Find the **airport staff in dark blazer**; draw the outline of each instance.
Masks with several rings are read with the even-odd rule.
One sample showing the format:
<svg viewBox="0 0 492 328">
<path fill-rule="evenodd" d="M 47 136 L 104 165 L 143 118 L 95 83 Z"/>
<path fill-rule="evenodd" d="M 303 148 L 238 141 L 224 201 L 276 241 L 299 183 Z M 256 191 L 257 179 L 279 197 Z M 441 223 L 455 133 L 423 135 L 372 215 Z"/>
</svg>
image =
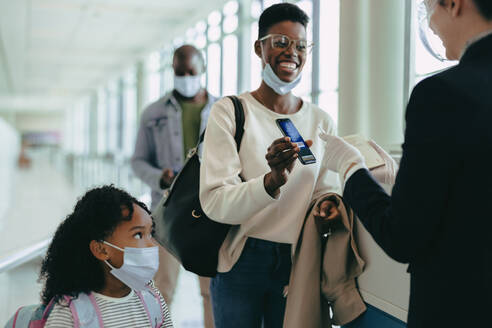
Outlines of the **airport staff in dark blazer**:
<svg viewBox="0 0 492 328">
<path fill-rule="evenodd" d="M 335 136 L 322 135 L 326 142 L 328 167 L 340 173 L 345 178 L 344 199 L 354 210 L 374 239 L 389 256 L 400 262 L 410 264 L 411 283 L 408 328 L 463 327 L 492 327 L 492 172 L 491 168 L 492 150 L 492 0 L 430 0 L 425 2 L 431 28 L 443 42 L 448 59 L 459 60 L 458 65 L 424 80 L 414 88 L 406 112 L 406 127 L 402 158 L 391 197 L 380 187 L 365 167 L 364 161 L 357 149 Z"/>
</svg>

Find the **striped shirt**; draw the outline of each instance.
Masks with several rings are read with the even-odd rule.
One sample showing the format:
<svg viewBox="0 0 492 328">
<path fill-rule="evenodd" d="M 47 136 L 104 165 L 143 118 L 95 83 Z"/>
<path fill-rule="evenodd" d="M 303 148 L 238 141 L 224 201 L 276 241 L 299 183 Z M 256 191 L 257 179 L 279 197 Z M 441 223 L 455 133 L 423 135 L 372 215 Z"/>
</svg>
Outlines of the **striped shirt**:
<svg viewBox="0 0 492 328">
<path fill-rule="evenodd" d="M 151 327 L 146 311 L 138 295 L 132 290 L 127 296 L 120 298 L 109 297 L 95 292 L 93 292 L 97 304 L 101 312 L 104 328 L 121 328 L 125 327 L 140 328 L 147 328 Z M 68 306 L 57 303 L 53 308 L 44 327 L 48 328 L 59 328 L 74 327 L 71 310 Z M 153 289 L 159 296 L 161 303 L 164 322 L 162 328 L 169 328 L 173 326 L 168 308 L 163 298 L 158 289 L 152 286 Z"/>
</svg>

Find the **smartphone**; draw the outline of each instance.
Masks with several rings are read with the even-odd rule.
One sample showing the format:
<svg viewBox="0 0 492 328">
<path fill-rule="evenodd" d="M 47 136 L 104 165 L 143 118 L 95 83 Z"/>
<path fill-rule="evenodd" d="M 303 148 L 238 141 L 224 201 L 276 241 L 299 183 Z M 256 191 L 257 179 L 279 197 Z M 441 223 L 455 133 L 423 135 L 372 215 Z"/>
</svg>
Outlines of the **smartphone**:
<svg viewBox="0 0 492 328">
<path fill-rule="evenodd" d="M 299 148 L 300 148 L 299 157 L 300 162 L 305 165 L 315 163 L 316 159 L 314 155 L 311 151 L 298 131 L 290 119 L 277 119 L 276 122 L 283 135 L 290 138 L 292 143 L 296 143 Z"/>
</svg>

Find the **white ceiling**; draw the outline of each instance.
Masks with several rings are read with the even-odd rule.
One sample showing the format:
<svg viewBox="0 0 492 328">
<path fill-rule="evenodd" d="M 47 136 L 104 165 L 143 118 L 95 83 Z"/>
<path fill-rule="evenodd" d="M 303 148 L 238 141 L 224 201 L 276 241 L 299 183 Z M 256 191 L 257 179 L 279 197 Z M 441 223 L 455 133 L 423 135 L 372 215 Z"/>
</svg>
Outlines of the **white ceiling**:
<svg viewBox="0 0 492 328">
<path fill-rule="evenodd" d="M 74 99 L 95 89 L 107 80 L 150 52 L 159 48 L 184 32 L 186 28 L 200 19 L 205 17 L 213 10 L 222 6 L 225 0 L 127 0 L 0 0 L 0 110 L 58 110 Z"/>
</svg>

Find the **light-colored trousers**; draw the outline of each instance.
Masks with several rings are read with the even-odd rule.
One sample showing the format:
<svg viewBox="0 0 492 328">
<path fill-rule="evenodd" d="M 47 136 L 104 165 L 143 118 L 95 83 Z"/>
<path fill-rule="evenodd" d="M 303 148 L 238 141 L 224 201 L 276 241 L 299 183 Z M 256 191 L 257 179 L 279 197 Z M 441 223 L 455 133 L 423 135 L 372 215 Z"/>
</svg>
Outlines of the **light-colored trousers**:
<svg viewBox="0 0 492 328">
<path fill-rule="evenodd" d="M 175 292 L 180 269 L 181 265 L 174 257 L 161 246 L 159 246 L 159 268 L 154 278 L 155 284 L 163 296 L 168 306 L 171 306 Z M 204 326 L 206 328 L 214 328 L 214 324 L 210 292 L 210 278 L 198 276 L 201 294 L 203 300 Z"/>
</svg>

